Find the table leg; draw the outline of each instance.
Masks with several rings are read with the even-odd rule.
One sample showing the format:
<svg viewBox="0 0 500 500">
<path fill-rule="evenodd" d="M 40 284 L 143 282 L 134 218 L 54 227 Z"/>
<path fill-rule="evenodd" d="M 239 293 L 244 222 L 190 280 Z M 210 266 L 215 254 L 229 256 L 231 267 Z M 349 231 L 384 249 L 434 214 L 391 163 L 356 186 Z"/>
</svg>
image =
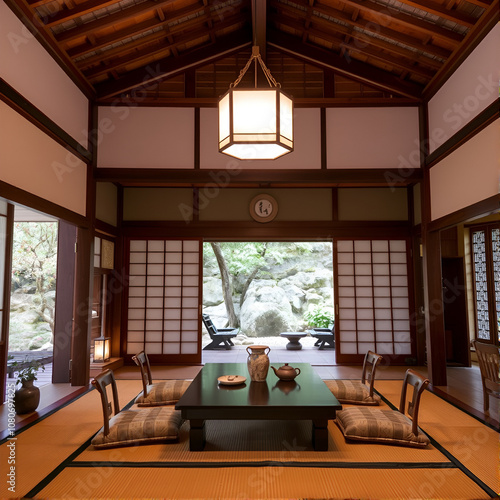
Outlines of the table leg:
<svg viewBox="0 0 500 500">
<path fill-rule="evenodd" d="M 313 446 L 315 451 L 328 451 L 328 419 L 317 419 L 312 421 L 312 438 Z"/>
<path fill-rule="evenodd" d="M 190 451 L 203 451 L 205 444 L 206 440 L 205 435 L 205 420 L 190 419 Z"/>
</svg>

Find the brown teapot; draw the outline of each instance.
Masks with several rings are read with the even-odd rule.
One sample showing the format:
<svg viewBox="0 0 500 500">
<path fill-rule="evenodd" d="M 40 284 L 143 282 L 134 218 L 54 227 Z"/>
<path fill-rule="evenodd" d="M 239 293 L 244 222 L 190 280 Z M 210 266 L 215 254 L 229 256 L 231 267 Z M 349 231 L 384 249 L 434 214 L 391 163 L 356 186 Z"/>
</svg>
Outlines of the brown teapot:
<svg viewBox="0 0 500 500">
<path fill-rule="evenodd" d="M 301 372 L 299 368 L 294 368 L 288 365 L 288 363 L 285 363 L 285 365 L 281 366 L 278 370 L 273 366 L 270 367 L 274 370 L 274 372 L 279 379 L 285 381 L 289 381 L 294 380 L 296 376 L 300 374 L 300 372 Z"/>
</svg>

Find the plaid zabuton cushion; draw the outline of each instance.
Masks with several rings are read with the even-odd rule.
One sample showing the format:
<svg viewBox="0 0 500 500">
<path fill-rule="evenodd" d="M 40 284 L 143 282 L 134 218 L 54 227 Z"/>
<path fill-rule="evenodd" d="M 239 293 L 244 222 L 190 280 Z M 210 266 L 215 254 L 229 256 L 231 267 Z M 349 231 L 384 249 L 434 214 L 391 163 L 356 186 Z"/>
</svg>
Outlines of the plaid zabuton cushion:
<svg viewBox="0 0 500 500">
<path fill-rule="evenodd" d="M 375 393 L 371 398 L 369 392 L 369 387 L 357 380 L 328 380 L 324 382 L 340 403 L 368 405 L 379 405 L 381 398 Z"/>
<path fill-rule="evenodd" d="M 376 442 L 384 444 L 393 444 L 416 447 L 425 447 L 429 444 L 430 440 L 420 429 L 417 436 L 412 431 L 412 422 L 409 418 L 398 411 L 392 410 L 385 410 L 362 407 L 349 407 L 336 413 L 336 422 L 343 433 L 346 439 L 363 441 Z"/>
<path fill-rule="evenodd" d="M 160 382 L 153 384 L 147 385 L 147 396 L 145 399 L 142 391 L 134 402 L 140 407 L 160 406 L 177 403 L 188 387 L 191 382 L 184 380 L 168 380 L 166 381 Z"/>
</svg>

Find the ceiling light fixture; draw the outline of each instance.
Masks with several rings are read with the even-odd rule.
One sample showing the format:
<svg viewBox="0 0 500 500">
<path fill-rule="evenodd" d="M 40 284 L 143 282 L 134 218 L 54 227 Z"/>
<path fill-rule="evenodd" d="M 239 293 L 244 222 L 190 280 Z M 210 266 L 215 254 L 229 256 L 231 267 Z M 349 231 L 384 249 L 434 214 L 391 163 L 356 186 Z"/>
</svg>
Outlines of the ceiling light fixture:
<svg viewBox="0 0 500 500">
<path fill-rule="evenodd" d="M 219 99 L 219 152 L 244 160 L 270 160 L 278 158 L 293 151 L 293 100 L 281 91 L 281 86 L 273 77 L 261 57 L 258 46 L 253 46 L 251 57 L 225 95 Z M 236 89 L 253 60 L 255 64 L 255 88 L 241 89 Z M 257 88 L 257 80 L 258 62 L 271 88 Z"/>
</svg>

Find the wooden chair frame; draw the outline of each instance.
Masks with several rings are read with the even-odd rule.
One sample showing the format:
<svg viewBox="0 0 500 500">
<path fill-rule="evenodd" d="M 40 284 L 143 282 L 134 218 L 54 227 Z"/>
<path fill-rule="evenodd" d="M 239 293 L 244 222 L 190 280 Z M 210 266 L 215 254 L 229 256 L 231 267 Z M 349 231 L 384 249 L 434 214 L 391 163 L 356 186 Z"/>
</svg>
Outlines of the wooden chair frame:
<svg viewBox="0 0 500 500">
<path fill-rule="evenodd" d="M 133 361 L 140 367 L 143 387 L 143 397 L 146 398 L 148 394 L 148 385 L 153 384 L 151 369 L 149 359 L 145 351 L 142 351 L 132 357 Z"/>
<path fill-rule="evenodd" d="M 383 357 L 371 351 L 368 351 L 365 356 L 363 364 L 363 367 L 361 379 L 361 383 L 365 385 L 369 381 L 369 396 L 373 398 L 375 375 L 378 364 L 382 361 Z"/>
<path fill-rule="evenodd" d="M 500 376 L 499 372 L 500 356 L 498 347 L 492 344 L 487 344 L 474 340 L 472 343 L 476 351 L 480 370 L 483 389 L 483 404 L 485 412 L 489 411 L 489 399 L 490 395 L 500 399 Z"/>
<path fill-rule="evenodd" d="M 204 347 L 205 350 L 209 350 L 218 348 L 222 344 L 227 351 L 234 345 L 230 338 L 236 337 L 238 329 L 234 328 L 225 328 L 217 329 L 210 318 L 208 314 L 202 314 L 202 320 L 212 340 L 211 343 Z"/>
<path fill-rule="evenodd" d="M 418 415 L 421 396 L 422 394 L 429 384 L 429 380 L 412 369 L 408 369 L 406 372 L 401 393 L 401 397 L 400 401 L 399 410 L 405 416 L 407 393 L 407 389 L 410 384 L 413 388 L 413 392 L 411 401 L 408 401 L 407 411 L 412 421 L 412 431 L 417 437 L 418 433 Z"/>
<path fill-rule="evenodd" d="M 96 376 L 92 381 L 92 385 L 96 388 L 100 395 L 102 404 L 104 425 L 103 430 L 105 436 L 109 435 L 109 421 L 112 416 L 118 414 L 120 411 L 117 386 L 113 371 L 107 369 Z M 107 386 L 111 386 L 113 400 L 112 404 L 108 401 Z"/>
</svg>

